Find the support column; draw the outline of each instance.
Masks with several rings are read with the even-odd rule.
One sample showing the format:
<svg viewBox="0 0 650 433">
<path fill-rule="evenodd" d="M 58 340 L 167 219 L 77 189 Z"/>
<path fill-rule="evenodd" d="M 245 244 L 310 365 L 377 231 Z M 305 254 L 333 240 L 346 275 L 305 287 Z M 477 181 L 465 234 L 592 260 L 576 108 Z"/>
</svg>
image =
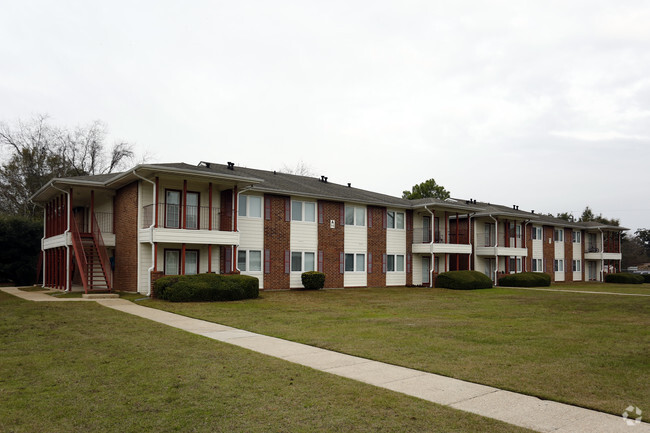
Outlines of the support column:
<svg viewBox="0 0 650 433">
<path fill-rule="evenodd" d="M 90 221 L 90 232 L 93 233 L 94 231 L 94 190 L 90 190 L 90 215 L 89 217 Z"/>
<path fill-rule="evenodd" d="M 448 216 L 447 211 L 444 212 L 445 223 L 444 242 L 442 243 L 447 243 L 448 222 Z M 445 261 L 446 262 L 447 262 L 446 258 Z"/>
<path fill-rule="evenodd" d="M 157 175 L 155 178 L 155 195 L 154 200 L 155 206 L 152 217 L 155 217 L 154 226 L 156 228 L 158 228 L 158 223 L 159 217 L 158 215 L 160 210 L 159 205 L 159 178 Z"/>
<path fill-rule="evenodd" d="M 185 275 L 185 260 L 186 248 L 186 244 L 184 243 L 182 244 L 181 259 L 181 275 Z"/>
<path fill-rule="evenodd" d="M 208 273 L 211 273 L 212 271 L 212 246 L 210 243 L 208 246 Z M 211 184 L 210 185 L 211 187 Z"/>
<path fill-rule="evenodd" d="M 186 213 L 187 211 L 186 206 L 187 200 L 186 202 L 187 194 L 187 180 L 183 180 L 183 194 L 181 208 L 182 228 L 185 229 L 186 227 Z M 183 262 L 184 264 L 184 260 L 183 258 Z M 183 274 L 184 276 L 184 271 Z"/>
<path fill-rule="evenodd" d="M 208 222 L 208 230 L 212 231 L 212 214 L 213 210 L 212 209 L 213 191 L 212 186 L 212 182 L 210 182 L 208 186 L 209 192 L 209 197 Z M 209 262 L 208 268 L 210 269 L 211 265 Z M 209 250 L 211 253 L 211 247 L 210 245 Z"/>
</svg>

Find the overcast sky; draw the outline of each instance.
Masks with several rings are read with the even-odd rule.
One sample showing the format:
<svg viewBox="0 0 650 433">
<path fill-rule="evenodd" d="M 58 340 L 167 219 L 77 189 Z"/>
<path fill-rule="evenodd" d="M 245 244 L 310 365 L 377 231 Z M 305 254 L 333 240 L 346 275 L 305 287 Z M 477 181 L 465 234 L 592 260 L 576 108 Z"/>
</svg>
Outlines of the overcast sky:
<svg viewBox="0 0 650 433">
<path fill-rule="evenodd" d="M 571 211 L 578 217 L 586 205 L 629 228 L 650 227 L 650 3 L 646 1 L 458 1 L 335 1 L 66 1 L 0 1 L 0 121 L 10 123 L 42 113 L 50 116 L 53 124 L 71 127 L 100 119 L 110 127 L 110 141 L 121 139 L 135 144 L 137 152 L 150 154 L 148 162 L 232 162 L 249 167 L 274 170 L 304 162 L 316 176 L 327 175 L 331 181 L 399 196 L 403 190 L 432 177 L 457 196 L 552 213 Z"/>
</svg>

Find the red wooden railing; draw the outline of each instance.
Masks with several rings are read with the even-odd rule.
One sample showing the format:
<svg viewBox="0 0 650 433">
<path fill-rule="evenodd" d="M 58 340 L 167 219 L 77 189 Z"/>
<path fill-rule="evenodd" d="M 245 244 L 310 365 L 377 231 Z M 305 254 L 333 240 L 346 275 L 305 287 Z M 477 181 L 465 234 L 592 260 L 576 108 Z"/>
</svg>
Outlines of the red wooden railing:
<svg viewBox="0 0 650 433">
<path fill-rule="evenodd" d="M 110 262 L 101 232 L 100 227 L 97 221 L 96 215 L 93 212 L 92 219 L 92 234 L 94 241 L 95 247 L 98 252 L 99 258 L 106 282 L 107 287 L 110 292 L 112 285 L 112 271 L 110 267 Z"/>
<path fill-rule="evenodd" d="M 79 272 L 81 277 L 83 286 L 86 293 L 88 292 L 88 284 L 87 269 L 88 271 L 87 261 L 77 223 L 73 215 L 71 215 L 72 220 L 70 226 L 71 226 L 72 242 L 73 247 L 75 254 L 76 260 L 79 268 Z"/>
</svg>

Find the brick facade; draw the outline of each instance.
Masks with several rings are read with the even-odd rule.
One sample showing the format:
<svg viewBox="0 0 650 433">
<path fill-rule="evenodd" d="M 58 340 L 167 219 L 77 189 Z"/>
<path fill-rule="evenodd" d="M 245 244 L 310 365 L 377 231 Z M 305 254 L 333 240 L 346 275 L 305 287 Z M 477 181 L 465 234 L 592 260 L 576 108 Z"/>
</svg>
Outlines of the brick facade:
<svg viewBox="0 0 650 433">
<path fill-rule="evenodd" d="M 118 190 L 115 197 L 115 214 L 119 216 L 115 220 L 114 230 L 116 239 L 115 254 L 114 286 L 115 290 L 137 291 L 138 255 L 137 251 L 138 245 L 138 226 L 137 222 L 138 216 L 138 182 L 132 182 L 132 183 Z"/>
<path fill-rule="evenodd" d="M 367 240 L 367 253 L 371 256 L 371 260 L 367 260 L 372 267 L 368 266 L 367 283 L 368 287 L 382 287 L 386 286 L 386 274 L 383 270 L 383 255 L 386 254 L 387 230 L 384 224 L 386 209 L 385 207 L 367 206 L 368 215 Z"/>
<path fill-rule="evenodd" d="M 545 265 L 544 271 L 550 275 L 552 283 L 555 281 L 554 264 L 555 255 L 554 236 L 554 227 L 548 226 L 543 226 L 543 247 L 544 267 Z"/>
<path fill-rule="evenodd" d="M 565 271 L 565 282 L 572 282 L 573 280 L 572 259 L 573 261 L 573 245 L 572 236 L 573 230 L 568 228 L 564 230 L 564 249 Z"/>
<path fill-rule="evenodd" d="M 264 288 L 272 290 L 276 289 L 289 289 L 290 285 L 290 274 L 286 272 L 285 265 L 285 258 L 286 252 L 290 250 L 290 221 L 287 220 L 287 206 L 290 206 L 289 197 L 267 194 L 265 194 L 263 215 L 264 223 L 264 246 L 265 250 L 263 256 Z M 267 250 L 270 255 L 270 260 L 267 264 L 266 258 Z"/>
<path fill-rule="evenodd" d="M 344 228 L 341 209 L 344 203 L 320 200 L 318 202 L 318 248 L 323 254 L 323 271 L 325 275 L 325 288 L 342 288 L 344 284 L 344 277 L 340 270 L 340 253 L 344 251 Z M 333 229 L 329 223 L 334 220 L 334 226 Z M 381 271 L 381 262 L 379 268 Z M 321 220 L 321 212 L 322 214 L 322 223 Z"/>
</svg>

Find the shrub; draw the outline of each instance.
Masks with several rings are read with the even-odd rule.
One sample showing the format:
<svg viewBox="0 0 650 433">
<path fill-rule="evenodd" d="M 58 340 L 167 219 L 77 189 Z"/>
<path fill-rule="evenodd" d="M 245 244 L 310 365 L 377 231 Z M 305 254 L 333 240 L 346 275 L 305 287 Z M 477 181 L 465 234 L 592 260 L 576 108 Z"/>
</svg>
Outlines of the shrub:
<svg viewBox="0 0 650 433">
<path fill-rule="evenodd" d="M 640 275 L 636 274 L 624 273 L 616 273 L 612 274 L 605 274 L 605 283 L 631 284 L 642 284 L 644 281 L 644 277 Z"/>
<path fill-rule="evenodd" d="M 320 272 L 313 271 L 309 271 L 301 274 L 301 282 L 305 289 L 316 290 L 324 288 L 325 278 L 325 274 Z"/>
<path fill-rule="evenodd" d="M 537 272 L 522 272 L 524 273 L 519 273 L 502 276 L 499 280 L 499 286 L 520 287 L 539 287 L 550 286 L 551 282 L 551 278 L 548 274 Z"/>
<path fill-rule="evenodd" d="M 436 279 L 435 283 L 435 287 L 464 290 L 475 289 L 492 288 L 492 280 L 482 272 L 465 270 L 466 271 L 451 271 L 439 274 Z"/>
<path fill-rule="evenodd" d="M 650 283 L 650 274 L 642 274 L 643 280 L 644 278 L 644 283 Z"/>
<path fill-rule="evenodd" d="M 43 222 L 24 217 L 10 216 L 0 216 L 0 282 L 11 282 L 18 287 L 34 283 L 37 277 L 37 264 L 41 244 L 40 240 L 43 235 Z"/>
<path fill-rule="evenodd" d="M 174 302 L 221 301 L 227 301 L 254 298 L 259 297 L 259 280 L 254 277 L 242 275 L 223 275 L 211 274 L 205 274 L 178 276 L 168 276 L 160 278 L 154 282 L 154 293 L 157 298 Z"/>
</svg>

